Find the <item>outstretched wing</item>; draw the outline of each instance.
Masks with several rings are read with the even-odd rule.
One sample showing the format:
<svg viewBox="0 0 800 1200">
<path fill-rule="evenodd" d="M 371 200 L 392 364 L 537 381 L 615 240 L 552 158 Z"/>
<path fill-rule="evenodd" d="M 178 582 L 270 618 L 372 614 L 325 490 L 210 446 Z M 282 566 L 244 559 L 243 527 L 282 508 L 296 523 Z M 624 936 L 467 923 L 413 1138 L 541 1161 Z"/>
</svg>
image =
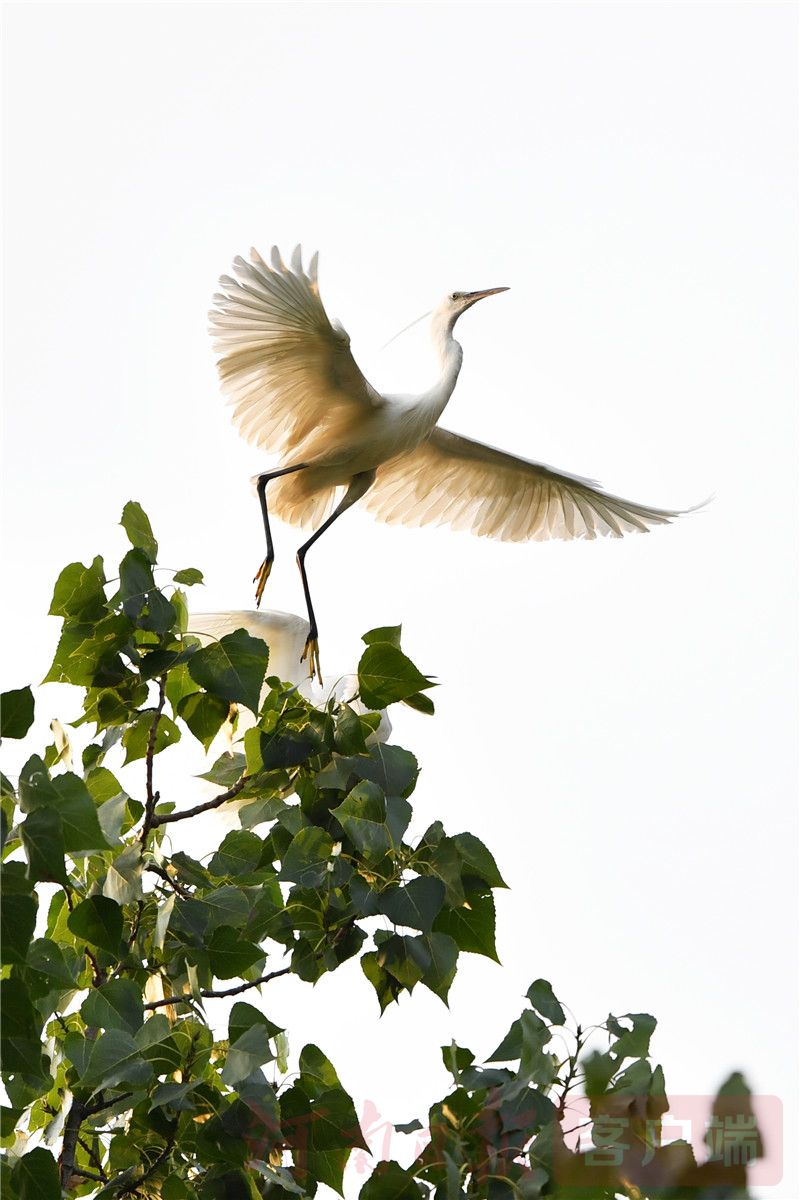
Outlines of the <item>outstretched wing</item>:
<svg viewBox="0 0 800 1200">
<path fill-rule="evenodd" d="M 342 327 L 331 323 L 321 301 L 317 280 L 317 254 L 313 256 L 306 272 L 298 245 L 288 267 L 273 247 L 269 266 L 254 249 L 249 263 L 237 256 L 232 267 L 237 277 L 223 276 L 209 318 L 221 382 L 233 408 L 233 419 L 244 438 L 270 452 L 302 457 L 303 448 L 316 432 L 325 436 L 342 432 L 364 412 L 383 405 L 383 400 L 362 375 L 350 351 L 350 339 Z"/>
<path fill-rule="evenodd" d="M 675 511 L 651 508 L 603 492 L 594 483 L 512 455 L 437 427 L 429 439 L 414 451 L 379 468 L 376 480 L 363 503 L 379 520 L 413 526 L 435 523 L 506 541 L 617 537 L 633 531 L 648 531 L 651 526 L 668 523 L 681 514 Z"/>
</svg>

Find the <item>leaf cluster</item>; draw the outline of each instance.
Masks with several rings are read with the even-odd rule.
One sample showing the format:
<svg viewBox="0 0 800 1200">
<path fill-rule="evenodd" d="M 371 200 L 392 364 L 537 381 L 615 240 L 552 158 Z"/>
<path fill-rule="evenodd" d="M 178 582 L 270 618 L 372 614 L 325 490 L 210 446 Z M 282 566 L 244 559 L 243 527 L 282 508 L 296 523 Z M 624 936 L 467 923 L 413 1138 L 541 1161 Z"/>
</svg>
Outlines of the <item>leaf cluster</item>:
<svg viewBox="0 0 800 1200">
<path fill-rule="evenodd" d="M 355 957 L 381 1012 L 421 984 L 446 1002 L 463 952 L 496 959 L 494 890 L 506 887 L 490 850 L 470 832 L 450 834 L 435 820 L 419 838 L 409 836 L 419 767 L 410 751 L 380 742 L 381 709 L 398 702 L 430 714 L 432 681 L 404 655 L 398 627 L 380 627 L 365 635 L 356 696 L 317 707 L 292 686 L 269 674 L 269 647 L 240 628 L 206 645 L 190 633 L 185 588 L 202 582 L 201 572 L 188 567 L 157 584 L 157 543 L 142 507 L 130 501 L 121 517 L 130 545 L 111 580 L 100 557 L 65 567 L 55 585 L 50 611 L 63 625 L 47 681 L 80 688 L 81 707 L 71 726 L 89 738 L 76 763 L 65 727 L 53 722 L 53 743 L 28 758 L 14 782 L 2 777 L 2 891 L 0 998 L 2 1002 L 3 1186 L 11 1200 L 55 1200 L 63 1195 L 163 1197 L 167 1200 L 253 1200 L 314 1195 L 320 1183 L 340 1191 L 349 1154 L 365 1144 L 352 1101 L 323 1051 L 308 1044 L 290 1076 L 287 1032 L 247 998 L 285 974 L 312 983 Z M 483 1067 L 458 1045 L 442 1051 L 454 1087 L 429 1113 L 430 1142 L 411 1168 L 381 1163 L 362 1190 L 363 1199 L 565 1196 L 589 1183 L 603 1197 L 632 1179 L 642 1195 L 674 1195 L 701 1168 L 658 1139 L 665 1101 L 662 1071 L 648 1062 L 654 1019 L 642 1013 L 605 1022 L 606 1049 L 589 1054 L 581 1027 L 568 1033 L 564 1009 L 544 979 L 528 990 L 528 1006 Z M 570 1094 L 578 1086 L 589 1096 L 592 1129 L 623 1113 L 653 1153 L 650 1175 L 626 1157 L 616 1176 L 585 1175 L 585 1154 L 568 1148 L 562 1128 Z M 187 735 L 207 749 L 225 726 L 232 744 L 204 774 L 213 798 L 194 806 L 178 791 L 162 796 L 157 786 L 159 757 Z M 239 823 L 202 862 L 185 851 L 174 825 L 223 806 L 236 809 Z M 23 738 L 34 721 L 34 696 L 27 686 L 2 697 L 2 736 Z M 211 1015 L 214 1000 L 235 996 L 223 1038 Z M 237 735 L 241 708 L 251 711 L 250 728 Z M 574 1043 L 566 1055 L 555 1048 L 569 1033 Z"/>
</svg>

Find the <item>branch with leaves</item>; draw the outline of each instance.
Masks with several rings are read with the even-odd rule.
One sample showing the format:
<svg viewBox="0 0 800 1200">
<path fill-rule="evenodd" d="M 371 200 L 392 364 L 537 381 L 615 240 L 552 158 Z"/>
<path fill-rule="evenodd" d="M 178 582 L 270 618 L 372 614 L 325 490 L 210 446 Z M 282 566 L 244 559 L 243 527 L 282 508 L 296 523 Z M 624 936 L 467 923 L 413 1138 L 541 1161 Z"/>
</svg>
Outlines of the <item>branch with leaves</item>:
<svg viewBox="0 0 800 1200">
<path fill-rule="evenodd" d="M 131 543 L 111 587 L 101 558 L 66 566 L 56 582 L 50 612 L 63 623 L 48 681 L 81 688 L 83 708 L 71 724 L 88 738 L 73 771 L 62 727 L 54 745 L 29 756 L 14 783 L 2 776 L 2 1078 L 9 1101 L 3 1113 L 2 1187 L 10 1200 L 133 1195 L 171 1200 L 313 1196 L 321 1183 L 340 1191 L 348 1157 L 365 1143 L 352 1102 L 323 1051 L 307 1044 L 290 1073 L 286 1031 L 252 1003 L 237 999 L 228 1015 L 227 1038 L 216 1038 L 201 1001 L 241 996 L 289 974 L 310 984 L 356 956 L 381 1011 L 420 985 L 446 1001 L 463 952 L 496 958 L 494 891 L 505 886 L 491 852 L 468 831 L 449 835 L 438 820 L 410 841 L 417 760 L 406 749 L 377 741 L 381 709 L 398 702 L 431 714 L 430 681 L 402 652 L 399 627 L 383 627 L 367 633 L 357 681 L 362 710 L 342 700 L 317 708 L 290 685 L 268 676 L 269 647 L 240 628 L 205 646 L 188 633 L 186 588 L 202 582 L 200 571 L 187 567 L 159 587 L 155 581 L 157 546 L 147 515 L 132 501 L 121 521 Z M 537 980 L 527 994 L 527 1007 L 483 1067 L 465 1047 L 442 1048 L 454 1084 L 427 1117 L 431 1141 L 410 1167 L 381 1162 L 361 1190 L 362 1200 L 554 1198 L 588 1186 L 592 1195 L 670 1195 L 669 1189 L 745 1188 L 744 1176 L 696 1163 L 690 1149 L 662 1146 L 659 1119 L 666 1102 L 662 1070 L 649 1061 L 654 1019 L 642 1013 L 606 1020 L 591 1048 L 580 1025 L 570 1034 L 564 1009 L 546 980 Z M 208 750 L 234 705 L 250 709 L 254 724 L 203 776 L 218 794 L 188 808 L 156 786 L 160 756 L 188 734 Z M 592 1174 L 590 1156 L 563 1133 L 578 1088 L 587 1100 L 585 1126 L 596 1140 L 608 1115 L 629 1121 L 632 1147 L 611 1174 Z M 203 862 L 158 840 L 163 827 L 235 804 L 239 823 Z M 34 720 L 34 694 L 22 687 L 3 696 L 2 736 L 22 738 Z M 733 1077 L 721 1104 L 750 1120 L 749 1099 L 741 1077 Z M 144 773 L 129 795 L 117 774 L 122 766 Z M 560 1061 L 551 1047 L 562 1035 L 575 1038 L 575 1050 Z"/>
</svg>

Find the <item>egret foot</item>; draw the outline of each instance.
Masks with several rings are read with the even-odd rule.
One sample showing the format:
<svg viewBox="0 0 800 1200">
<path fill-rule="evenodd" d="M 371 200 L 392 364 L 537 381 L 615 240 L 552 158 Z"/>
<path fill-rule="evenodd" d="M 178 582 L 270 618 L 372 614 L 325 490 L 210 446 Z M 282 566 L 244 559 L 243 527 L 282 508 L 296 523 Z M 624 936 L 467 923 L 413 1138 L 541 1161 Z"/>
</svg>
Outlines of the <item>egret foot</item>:
<svg viewBox="0 0 800 1200">
<path fill-rule="evenodd" d="M 266 583 L 270 575 L 273 561 L 271 558 L 265 558 L 253 580 L 256 585 L 256 608 L 260 607 L 260 603 L 262 598 Z"/>
<path fill-rule="evenodd" d="M 300 661 L 304 662 L 308 656 L 309 673 L 309 677 L 312 681 L 316 677 L 320 685 L 323 686 L 323 681 L 320 666 L 318 638 L 316 633 L 309 633 L 305 645 Z"/>
</svg>

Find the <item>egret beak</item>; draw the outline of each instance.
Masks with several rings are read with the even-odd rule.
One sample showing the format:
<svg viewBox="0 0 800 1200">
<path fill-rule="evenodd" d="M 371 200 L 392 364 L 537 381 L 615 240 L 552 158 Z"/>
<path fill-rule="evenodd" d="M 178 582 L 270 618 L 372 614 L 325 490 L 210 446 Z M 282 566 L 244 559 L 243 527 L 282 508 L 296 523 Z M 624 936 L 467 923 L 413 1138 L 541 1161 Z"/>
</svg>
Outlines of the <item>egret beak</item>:
<svg viewBox="0 0 800 1200">
<path fill-rule="evenodd" d="M 495 288 L 471 292 L 466 294 L 464 299 L 465 301 L 462 311 L 465 311 L 480 299 L 510 290 L 508 287 L 497 287 Z"/>
</svg>

